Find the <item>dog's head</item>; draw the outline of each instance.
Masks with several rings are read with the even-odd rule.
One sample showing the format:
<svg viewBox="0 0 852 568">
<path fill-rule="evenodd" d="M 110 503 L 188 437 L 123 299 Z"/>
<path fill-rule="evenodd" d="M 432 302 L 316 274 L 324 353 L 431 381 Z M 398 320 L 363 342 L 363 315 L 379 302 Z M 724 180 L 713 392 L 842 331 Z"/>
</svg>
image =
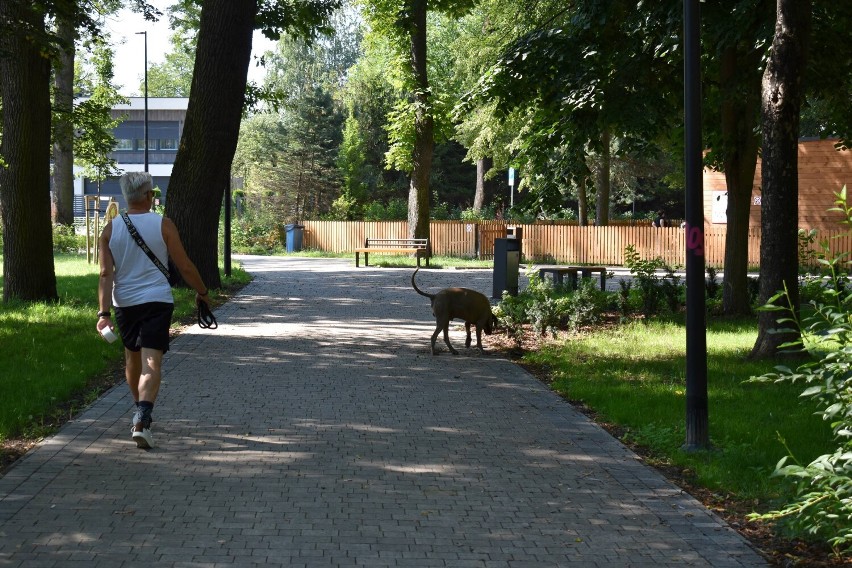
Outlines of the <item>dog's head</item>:
<svg viewBox="0 0 852 568">
<path fill-rule="evenodd" d="M 487 320 L 484 327 L 484 331 L 486 335 L 491 335 L 493 331 L 498 325 L 498 321 L 495 315 L 492 313 L 490 317 Z"/>
</svg>

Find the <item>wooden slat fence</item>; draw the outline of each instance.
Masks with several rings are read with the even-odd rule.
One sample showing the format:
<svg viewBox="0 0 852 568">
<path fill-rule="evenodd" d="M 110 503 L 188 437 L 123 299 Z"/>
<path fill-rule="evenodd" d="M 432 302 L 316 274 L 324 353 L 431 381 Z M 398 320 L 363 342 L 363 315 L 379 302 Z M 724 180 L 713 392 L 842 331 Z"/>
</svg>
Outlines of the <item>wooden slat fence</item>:
<svg viewBox="0 0 852 568">
<path fill-rule="evenodd" d="M 488 259 L 493 258 L 494 239 L 506 237 L 507 227 L 519 227 L 522 232 L 522 253 L 524 262 L 539 262 L 573 264 L 623 265 L 625 248 L 632 244 L 643 259 L 660 257 L 671 266 L 685 266 L 685 230 L 679 227 L 657 228 L 649 225 L 593 226 L 580 227 L 568 224 L 531 224 L 519 225 L 499 221 L 477 222 L 451 221 L 434 221 L 429 225 L 433 254 L 441 256 L 476 257 Z M 305 221 L 304 248 L 336 252 L 349 252 L 364 245 L 365 238 L 404 238 L 408 237 L 406 221 L 363 222 Z M 719 268 L 724 266 L 726 230 L 725 225 L 706 225 L 705 230 L 705 264 Z M 827 240 L 832 255 L 852 251 L 852 239 L 847 230 L 818 231 L 817 240 Z M 759 267 L 760 231 L 757 227 L 748 231 L 748 263 L 750 267 Z M 821 250 L 816 242 L 812 249 Z"/>
</svg>

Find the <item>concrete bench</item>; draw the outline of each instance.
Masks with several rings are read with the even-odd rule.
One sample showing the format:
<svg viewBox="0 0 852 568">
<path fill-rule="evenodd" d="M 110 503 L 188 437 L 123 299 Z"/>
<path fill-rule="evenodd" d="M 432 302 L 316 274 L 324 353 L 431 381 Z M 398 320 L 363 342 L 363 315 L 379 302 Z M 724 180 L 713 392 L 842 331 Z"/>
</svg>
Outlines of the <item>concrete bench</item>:
<svg viewBox="0 0 852 568">
<path fill-rule="evenodd" d="M 417 266 L 421 266 L 420 259 L 424 257 L 428 268 L 431 255 L 431 249 L 429 243 L 429 239 L 423 238 L 408 239 L 398 238 L 400 239 L 371 238 L 367 237 L 364 247 L 355 249 L 355 253 L 356 267 L 359 267 L 359 258 L 361 253 L 363 253 L 365 267 L 368 266 L 368 256 L 370 253 L 393 254 L 416 254 Z"/>
<path fill-rule="evenodd" d="M 576 290 L 578 286 L 578 274 L 584 278 L 591 278 L 593 273 L 600 273 L 600 288 L 603 292 L 606 288 L 606 275 L 607 271 L 606 267 L 600 266 L 545 266 L 539 268 L 539 275 L 543 280 L 547 274 L 550 274 L 555 284 L 562 284 L 564 280 L 564 276 L 568 274 L 570 286 L 572 290 Z"/>
</svg>

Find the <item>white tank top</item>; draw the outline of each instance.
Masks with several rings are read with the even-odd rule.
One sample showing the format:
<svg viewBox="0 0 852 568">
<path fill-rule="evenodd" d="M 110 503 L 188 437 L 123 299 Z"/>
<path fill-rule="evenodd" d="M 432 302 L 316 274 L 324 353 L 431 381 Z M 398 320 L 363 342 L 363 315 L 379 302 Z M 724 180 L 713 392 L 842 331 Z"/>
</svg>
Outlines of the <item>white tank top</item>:
<svg viewBox="0 0 852 568">
<path fill-rule="evenodd" d="M 109 245 L 114 261 L 115 268 L 112 298 L 113 305 L 119 307 L 128 307 L 150 302 L 174 303 L 171 289 L 165 276 L 137 244 L 130 234 L 124 220 L 119 216 L 112 220 L 112 232 Z M 130 219 L 138 232 L 147 245 L 164 266 L 168 266 L 168 251 L 162 235 L 162 217 L 157 213 L 129 214 Z"/>
</svg>

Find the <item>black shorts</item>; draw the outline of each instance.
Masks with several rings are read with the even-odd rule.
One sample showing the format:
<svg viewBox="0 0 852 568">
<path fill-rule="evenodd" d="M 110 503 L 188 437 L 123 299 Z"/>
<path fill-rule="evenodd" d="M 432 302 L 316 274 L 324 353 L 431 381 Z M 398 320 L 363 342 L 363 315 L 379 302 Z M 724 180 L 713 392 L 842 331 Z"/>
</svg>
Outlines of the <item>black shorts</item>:
<svg viewBox="0 0 852 568">
<path fill-rule="evenodd" d="M 151 302 L 143 304 L 115 309 L 116 322 L 125 348 L 137 353 L 142 348 L 159 350 L 165 353 L 169 348 L 169 332 L 174 304 L 161 302 Z"/>
</svg>

